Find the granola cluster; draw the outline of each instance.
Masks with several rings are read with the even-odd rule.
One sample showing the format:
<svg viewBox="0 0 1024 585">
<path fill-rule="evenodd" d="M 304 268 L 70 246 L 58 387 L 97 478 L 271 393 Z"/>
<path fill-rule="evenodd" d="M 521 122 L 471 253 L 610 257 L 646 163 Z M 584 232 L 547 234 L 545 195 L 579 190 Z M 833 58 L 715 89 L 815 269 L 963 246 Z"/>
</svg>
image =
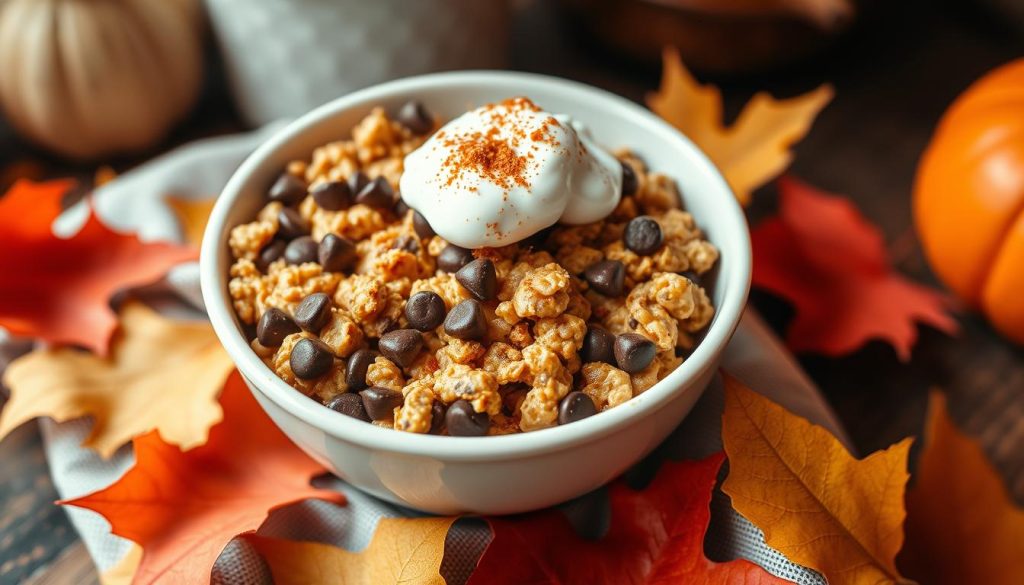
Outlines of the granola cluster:
<svg viewBox="0 0 1024 585">
<path fill-rule="evenodd" d="M 396 194 L 404 158 L 437 126 L 419 104 L 410 103 L 393 117 L 377 108 L 353 129 L 351 138 L 318 147 L 308 161 L 293 161 L 269 190 L 267 203 L 252 222 L 234 227 L 228 241 L 233 260 L 228 288 L 239 320 L 249 328 L 253 350 L 286 383 L 331 408 L 372 423 L 409 432 L 460 435 L 502 434 L 547 428 L 620 405 L 654 385 L 685 360 L 715 313 L 700 277 L 712 269 L 719 255 L 681 205 L 674 181 L 651 171 L 629 151 L 616 153 L 624 168 L 623 200 L 609 217 L 591 224 L 548 228 L 525 241 L 503 247 L 466 250 L 447 243 Z"/>
</svg>

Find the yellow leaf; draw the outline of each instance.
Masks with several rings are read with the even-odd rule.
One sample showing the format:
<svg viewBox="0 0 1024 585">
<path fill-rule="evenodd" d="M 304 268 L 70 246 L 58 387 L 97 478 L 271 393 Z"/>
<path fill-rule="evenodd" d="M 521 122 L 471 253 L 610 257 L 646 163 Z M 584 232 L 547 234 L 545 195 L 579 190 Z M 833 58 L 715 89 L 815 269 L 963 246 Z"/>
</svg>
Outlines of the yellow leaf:
<svg viewBox="0 0 1024 585">
<path fill-rule="evenodd" d="M 824 429 L 790 413 L 746 387 L 730 376 L 726 376 L 726 401 L 723 419 L 723 441 L 729 461 L 729 474 L 723 486 L 737 511 L 763 530 L 767 543 L 794 562 L 820 571 L 831 585 L 906 583 L 895 567 L 894 559 L 903 542 L 904 490 L 908 477 L 906 468 L 910 439 L 906 439 L 889 448 L 857 461 L 835 438 Z"/>
<path fill-rule="evenodd" d="M 790 99 L 778 100 L 763 92 L 753 95 L 731 127 L 724 127 L 721 94 L 715 86 L 699 84 L 685 67 L 677 51 L 668 47 L 663 54 L 663 74 L 660 89 L 646 98 L 650 109 L 673 125 L 697 144 L 719 168 L 743 205 L 749 204 L 752 192 L 778 175 L 788 167 L 792 159 L 791 146 L 805 136 L 816 116 L 833 97 L 831 86 L 824 85 L 808 93 Z"/>
<path fill-rule="evenodd" d="M 999 475 L 986 458 L 978 444 L 955 428 L 947 413 L 945 397 L 939 392 L 932 393 L 926 432 L 927 442 L 915 472 L 914 483 L 907 496 L 907 543 L 898 561 L 908 575 L 930 585 L 963 584 L 1016 585 L 1024 582 L 1024 510 L 1015 507 Z"/>
<path fill-rule="evenodd" d="M 368 585 L 400 583 L 404 585 L 444 585 L 445 581 L 440 572 L 446 535 L 455 517 L 435 517 L 431 518 L 387 518 L 380 520 L 372 540 L 363 551 L 354 553 L 331 545 L 311 542 L 299 542 L 249 535 L 245 536 L 268 563 L 276 585 L 309 585 L 328 582 L 340 585 Z"/>
<path fill-rule="evenodd" d="M 200 245 L 209 217 L 216 200 L 215 198 L 197 201 L 169 196 L 166 201 L 176 215 L 183 237 L 186 242 L 195 246 Z"/>
<path fill-rule="evenodd" d="M 131 547 L 122 559 L 114 566 L 103 572 L 100 576 L 100 581 L 101 585 L 130 585 L 134 578 L 137 569 L 142 558 L 143 550 L 139 545 L 132 543 Z"/>
<path fill-rule="evenodd" d="M 60 421 L 91 415 L 94 420 L 91 432 L 82 444 L 108 457 L 134 437 L 154 429 L 169 443 L 189 449 L 206 443 L 208 429 L 223 417 L 216 397 L 234 366 L 208 323 L 167 320 L 140 303 L 127 303 L 119 314 L 122 330 L 115 339 L 109 358 L 104 359 L 80 350 L 69 348 L 37 350 L 12 362 L 4 374 L 4 383 L 11 389 L 11 397 L 0 416 L 0 439 L 22 423 L 40 416 L 47 416 Z"/>
</svg>

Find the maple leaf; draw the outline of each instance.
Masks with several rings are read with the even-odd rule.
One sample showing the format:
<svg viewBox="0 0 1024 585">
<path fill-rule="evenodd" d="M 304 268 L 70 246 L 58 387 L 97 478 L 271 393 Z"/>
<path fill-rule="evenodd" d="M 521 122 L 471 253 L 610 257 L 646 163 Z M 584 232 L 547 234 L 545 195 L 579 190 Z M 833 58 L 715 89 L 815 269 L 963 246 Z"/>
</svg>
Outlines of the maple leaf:
<svg viewBox="0 0 1024 585">
<path fill-rule="evenodd" d="M 188 450 L 205 442 L 209 428 L 221 419 L 222 412 L 216 398 L 234 365 L 207 322 L 168 320 L 138 302 L 129 302 L 121 310 L 122 331 L 116 336 L 110 357 L 102 358 L 74 348 L 41 349 L 14 360 L 4 373 L 3 382 L 11 389 L 11 398 L 0 414 L 0 439 L 26 421 L 46 415 L 59 422 L 85 416 L 93 416 L 93 427 L 82 445 L 94 449 L 105 459 L 134 437 L 156 428 L 171 443 Z"/>
<path fill-rule="evenodd" d="M 198 247 L 201 243 L 210 214 L 217 199 L 196 200 L 186 199 L 170 196 L 165 201 L 177 217 L 184 241 Z"/>
<path fill-rule="evenodd" d="M 779 215 L 763 222 L 752 232 L 753 258 L 753 285 L 789 300 L 795 305 L 796 314 L 787 334 L 787 343 L 794 351 L 812 351 L 834 356 L 854 351 L 871 339 L 882 339 L 893 346 L 901 360 L 907 361 L 917 336 L 915 322 L 925 323 L 952 335 L 957 329 L 957 323 L 947 313 L 949 303 L 945 295 L 908 281 L 890 268 L 881 233 L 864 218 L 847 199 L 821 192 L 791 177 L 783 177 L 779 182 Z"/>
<path fill-rule="evenodd" d="M 53 343 L 64 343 L 84 346 L 104 356 L 117 321 L 108 304 L 110 297 L 118 290 L 149 284 L 163 276 L 172 265 L 195 257 L 194 250 L 163 243 L 140 243 L 135 236 L 118 234 L 105 227 L 92 211 L 83 228 L 69 240 L 53 236 L 51 225 L 60 212 L 60 198 L 73 184 L 67 181 L 36 183 L 22 180 L 16 183 L 0 201 L 0 228 L 4 241 L 0 249 L 0 324 L 16 335 L 37 337 Z"/>
<path fill-rule="evenodd" d="M 60 503 L 90 509 L 104 516 L 111 524 L 113 533 L 138 543 L 144 549 L 133 583 L 192 583 L 208 581 L 213 564 L 224 546 L 236 535 L 256 529 L 270 511 L 307 498 L 344 502 L 343 494 L 311 488 L 310 479 L 326 470 L 296 447 L 273 423 L 250 394 L 237 371 L 227 379 L 220 400 L 225 419 L 210 430 L 209 439 L 204 445 L 185 452 L 163 441 L 156 430 L 133 440 L 136 464 L 114 484 L 96 493 Z"/>
<path fill-rule="evenodd" d="M 659 90 L 647 96 L 647 102 L 651 110 L 681 131 L 702 149 L 720 170 L 743 206 L 749 204 L 753 191 L 778 175 L 788 167 L 792 160 L 791 146 L 805 136 L 816 116 L 833 97 L 831 86 L 824 85 L 808 93 L 790 99 L 776 100 L 763 91 L 755 94 L 745 106 L 733 124 L 727 128 L 723 125 L 723 107 L 719 90 L 711 85 L 700 85 L 684 65 L 677 50 L 667 47 L 663 54 L 663 75 Z"/>
<path fill-rule="evenodd" d="M 444 553 L 445 538 L 455 517 L 429 517 L 425 518 L 381 518 L 370 544 L 361 552 L 351 552 L 331 545 L 313 542 L 300 542 L 264 537 L 253 534 L 244 536 L 267 561 L 276 585 L 305 585 L 327 581 L 346 584 L 370 584 L 397 583 L 413 585 L 444 585 L 445 581 L 439 572 Z"/>
<path fill-rule="evenodd" d="M 774 585 L 790 582 L 774 576 L 749 561 L 743 560 L 716 563 L 704 557 L 703 544 L 710 517 L 709 503 L 723 455 L 717 454 L 700 461 L 665 462 L 648 487 L 641 491 L 631 490 L 621 478 L 609 487 L 611 519 L 607 534 L 597 541 L 587 540 L 578 536 L 562 512 L 550 510 L 519 516 L 487 519 L 494 533 L 492 541 L 481 557 L 468 584 L 571 583 L 606 584 L 731 583 L 750 585 Z"/>
<path fill-rule="evenodd" d="M 903 542 L 904 490 L 908 478 L 907 461 L 910 438 L 858 461 L 827 431 L 791 413 L 749 389 L 733 377 L 726 375 L 722 438 L 729 461 L 729 472 L 722 489 L 731 497 L 734 508 L 763 531 L 767 544 L 784 554 L 791 561 L 815 569 L 825 576 L 830 585 L 904 583 L 893 561 Z"/>
<path fill-rule="evenodd" d="M 930 585 L 981 583 L 995 585 L 1024 584 L 1024 510 L 1015 507 L 999 475 L 985 456 L 978 444 L 955 427 L 948 416 L 945 397 L 938 391 L 932 393 L 926 432 L 927 441 L 914 475 L 914 484 L 907 494 L 906 544 L 898 559 L 900 567 L 910 576 Z"/>
</svg>

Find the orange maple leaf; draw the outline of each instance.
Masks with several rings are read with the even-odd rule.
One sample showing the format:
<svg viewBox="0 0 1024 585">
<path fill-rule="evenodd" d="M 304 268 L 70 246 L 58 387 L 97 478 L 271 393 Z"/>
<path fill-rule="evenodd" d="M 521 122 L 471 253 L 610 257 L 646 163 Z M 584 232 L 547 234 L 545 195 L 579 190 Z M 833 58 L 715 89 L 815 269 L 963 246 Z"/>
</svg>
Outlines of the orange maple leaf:
<svg viewBox="0 0 1024 585">
<path fill-rule="evenodd" d="M 324 468 L 304 454 L 277 428 L 252 397 L 239 374 L 235 372 L 228 379 L 220 397 L 225 420 L 211 428 L 207 444 L 185 452 L 164 442 L 156 430 L 133 440 L 136 463 L 125 475 L 112 485 L 95 493 L 62 503 L 90 509 L 102 514 L 111 524 L 113 533 L 136 542 L 144 550 L 133 583 L 185 583 L 206 582 L 216 558 L 227 543 L 238 534 L 256 529 L 270 511 L 306 498 L 319 498 L 342 503 L 345 498 L 340 494 L 310 487 L 310 478 L 323 472 Z"/>
<path fill-rule="evenodd" d="M 22 180 L 16 183 L 0 201 L 0 232 L 4 240 L 0 248 L 0 324 L 16 335 L 37 337 L 53 343 L 64 343 L 84 346 L 101 355 L 106 355 L 110 338 L 118 323 L 108 304 L 110 297 L 119 290 L 151 283 L 165 274 L 171 266 L 196 257 L 194 250 L 163 243 L 142 243 L 133 235 L 118 234 L 106 228 L 92 211 L 82 229 L 73 238 L 61 239 L 52 234 L 51 225 L 60 212 L 60 197 L 73 185 L 68 180 L 38 183 Z"/>
<path fill-rule="evenodd" d="M 847 199 L 822 192 L 791 177 L 783 177 L 779 182 L 779 215 L 763 222 L 752 233 L 753 255 L 753 285 L 789 300 L 795 305 L 796 314 L 787 334 L 788 345 L 795 351 L 812 351 L 834 356 L 854 351 L 871 339 L 882 339 L 891 344 L 902 360 L 907 360 L 917 336 L 915 322 L 925 323 L 951 334 L 957 330 L 957 323 L 947 313 L 949 303 L 945 296 L 926 287 L 911 282 L 891 270 L 881 233 L 864 218 Z"/>
<path fill-rule="evenodd" d="M 914 476 L 914 484 L 907 494 L 906 544 L 898 559 L 899 565 L 909 576 L 929 585 L 964 584 L 1012 585 L 1024 583 L 1024 511 L 1014 505 L 1000 476 L 987 459 L 978 444 L 955 427 L 949 418 L 944 395 L 937 391 L 932 393 L 926 432 L 927 441 Z"/>
<path fill-rule="evenodd" d="M 718 453 L 703 460 L 664 464 L 648 487 L 640 491 L 631 490 L 621 478 L 609 488 L 611 519 L 607 534 L 597 541 L 587 540 L 578 536 L 562 512 L 551 510 L 515 517 L 487 519 L 494 533 L 493 539 L 481 558 L 468 584 L 569 583 L 606 584 L 733 583 L 751 585 L 775 585 L 790 582 L 774 576 L 749 561 L 740 560 L 718 563 L 705 558 L 703 544 L 710 517 L 709 505 L 713 486 L 724 457 Z"/>
</svg>

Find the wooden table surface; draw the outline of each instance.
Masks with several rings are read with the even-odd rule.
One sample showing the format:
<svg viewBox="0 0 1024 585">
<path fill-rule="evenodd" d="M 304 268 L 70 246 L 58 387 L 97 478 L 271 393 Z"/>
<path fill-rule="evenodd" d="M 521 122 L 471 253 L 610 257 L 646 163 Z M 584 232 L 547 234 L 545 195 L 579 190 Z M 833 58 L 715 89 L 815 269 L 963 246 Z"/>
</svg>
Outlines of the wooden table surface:
<svg viewBox="0 0 1024 585">
<path fill-rule="evenodd" d="M 1024 54 L 1024 38 L 964 3 L 905 0 L 895 8 L 876 9 L 833 51 L 801 66 L 758 79 L 714 80 L 723 86 L 728 111 L 734 114 L 753 91 L 766 87 L 779 95 L 792 95 L 828 81 L 836 87 L 836 97 L 798 149 L 792 172 L 822 188 L 851 196 L 866 216 L 883 229 L 898 268 L 919 281 L 934 283 L 912 231 L 909 199 L 915 164 L 941 112 L 958 93 L 988 69 Z M 876 342 L 845 358 L 832 359 L 807 355 L 798 357 L 840 416 L 861 454 L 882 448 L 903 437 L 920 432 L 928 390 L 936 386 L 947 392 L 955 421 L 981 441 L 1019 502 L 1024 502 L 1024 350 L 1001 339 L 977 315 L 960 314 L 962 330 L 954 339 L 925 328 L 908 364 L 900 362 L 891 348 Z M 97 580 L 90 560 L 63 512 L 51 503 L 57 496 L 50 481 L 37 427 L 29 423 L 0 444 L 0 583 L 88 583 Z M 558 21 L 549 1 L 531 4 L 517 17 L 513 34 L 513 68 L 578 79 L 638 100 L 658 83 L 658 69 L 624 62 L 571 33 L 572 24 Z M 161 149 L 201 136 L 240 129 L 223 85 L 212 80 L 196 113 Z M 0 161 L 27 158 L 44 161 L 50 175 L 90 176 L 96 167 L 69 166 L 28 148 L 0 123 Z M 785 302 L 754 292 L 753 303 L 777 330 L 782 331 L 792 314 Z M 759 192 L 751 213 L 755 222 L 775 208 L 775 195 L 770 187 Z M 147 158 L 113 161 L 120 171 Z M 215 67 L 210 80 L 222 78 Z"/>
</svg>

